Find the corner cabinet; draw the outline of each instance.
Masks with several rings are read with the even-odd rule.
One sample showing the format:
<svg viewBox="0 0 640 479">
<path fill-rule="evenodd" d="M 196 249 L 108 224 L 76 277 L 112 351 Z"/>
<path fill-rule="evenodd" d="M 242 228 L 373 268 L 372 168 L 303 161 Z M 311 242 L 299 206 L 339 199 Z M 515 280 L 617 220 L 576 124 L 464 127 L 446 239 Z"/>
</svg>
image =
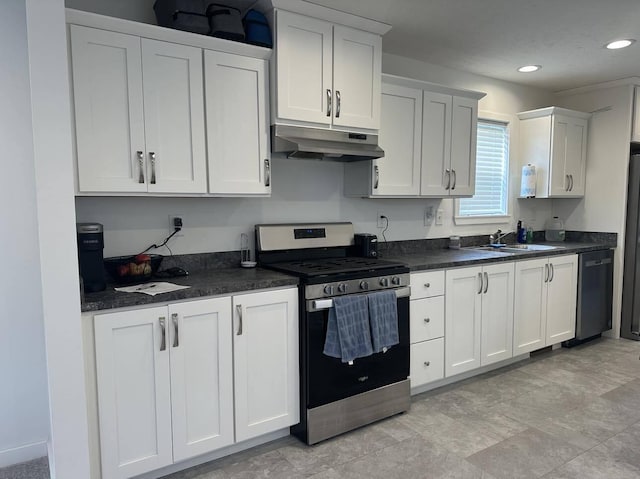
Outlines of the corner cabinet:
<svg viewBox="0 0 640 479">
<path fill-rule="evenodd" d="M 475 176 L 478 100 L 483 97 L 483 93 L 452 89 L 447 87 L 389 75 L 383 75 L 381 123 L 379 142 L 385 153 L 385 157 L 368 162 L 357 162 L 345 164 L 345 175 L 344 192 L 346 196 L 369 197 L 456 197 L 472 196 L 475 191 Z"/>
<path fill-rule="evenodd" d="M 274 109 L 274 123 L 300 122 L 323 128 L 378 130 L 380 121 L 380 100 L 381 78 L 382 34 L 366 31 L 322 19 L 278 9 L 275 1 L 275 28 Z M 352 15 L 344 14 L 341 19 L 348 22 Z M 324 12 L 324 8 L 318 7 L 315 12 Z M 373 25 L 384 26 L 372 21 L 366 21 Z M 325 9 L 335 14 L 335 10 Z"/>
<path fill-rule="evenodd" d="M 577 254 L 522 261 L 516 263 L 514 341 L 514 354 L 526 353 L 571 339 L 575 336 L 576 305 L 577 297 Z"/>
<path fill-rule="evenodd" d="M 633 117 L 631 137 L 632 142 L 640 143 L 640 86 L 636 85 L 634 88 L 633 111 Z"/>
<path fill-rule="evenodd" d="M 94 315 L 96 375 L 102 478 L 107 479 L 132 477 L 248 439 L 296 424 L 299 420 L 297 288 L 171 304 L 165 306 Z"/>
<path fill-rule="evenodd" d="M 524 165 L 531 164 L 536 167 L 537 180 L 536 185 L 536 198 L 583 197 L 585 190 L 588 121 L 592 114 L 555 107 L 541 109 L 519 113 L 520 125 L 520 156 Z"/>
<path fill-rule="evenodd" d="M 67 9 L 70 43 L 70 57 L 75 117 L 77 192 L 82 195 L 98 195 L 267 196 L 271 190 L 269 133 L 268 62 L 272 50 L 239 43 Z"/>
</svg>

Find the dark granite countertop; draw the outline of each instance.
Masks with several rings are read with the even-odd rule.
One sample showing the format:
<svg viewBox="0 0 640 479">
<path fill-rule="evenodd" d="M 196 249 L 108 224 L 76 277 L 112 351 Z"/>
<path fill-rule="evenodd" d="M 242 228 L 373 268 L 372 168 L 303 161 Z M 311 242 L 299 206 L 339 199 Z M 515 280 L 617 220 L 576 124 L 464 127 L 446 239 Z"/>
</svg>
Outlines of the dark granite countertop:
<svg viewBox="0 0 640 479">
<path fill-rule="evenodd" d="M 559 255 L 571 254 L 606 249 L 615 248 L 615 244 L 607 243 L 580 243 L 576 242 L 554 243 L 539 242 L 535 244 L 544 244 L 561 247 L 552 250 L 536 251 L 524 251 L 510 254 L 490 251 L 479 251 L 472 248 L 452 249 L 432 249 L 419 252 L 414 251 L 403 253 L 394 251 L 380 256 L 382 259 L 402 262 L 408 265 L 412 272 L 435 269 L 449 268 L 488 263 L 515 261 Z"/>
<path fill-rule="evenodd" d="M 190 286 L 190 288 L 168 293 L 152 296 L 142 293 L 132 293 L 118 292 L 113 289 L 118 285 L 108 284 L 105 291 L 93 293 L 86 293 L 84 302 L 81 308 L 82 312 L 104 310 L 150 304 L 171 302 L 202 297 L 238 293 L 253 290 L 298 285 L 298 279 L 294 277 L 273 271 L 259 268 L 226 267 L 192 272 L 189 276 L 165 279 L 153 279 L 149 281 L 164 281 L 181 285 Z"/>
</svg>

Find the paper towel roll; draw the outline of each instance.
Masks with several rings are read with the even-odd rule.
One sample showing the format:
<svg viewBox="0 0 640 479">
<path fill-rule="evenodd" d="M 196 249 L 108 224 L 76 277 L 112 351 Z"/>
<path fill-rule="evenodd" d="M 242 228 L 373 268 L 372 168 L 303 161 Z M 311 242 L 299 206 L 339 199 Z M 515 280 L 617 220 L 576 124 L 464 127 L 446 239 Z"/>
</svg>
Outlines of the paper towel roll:
<svg viewBox="0 0 640 479">
<path fill-rule="evenodd" d="M 535 165 L 528 164 L 522 167 L 521 189 L 520 196 L 523 197 L 536 197 L 536 174 Z"/>
</svg>

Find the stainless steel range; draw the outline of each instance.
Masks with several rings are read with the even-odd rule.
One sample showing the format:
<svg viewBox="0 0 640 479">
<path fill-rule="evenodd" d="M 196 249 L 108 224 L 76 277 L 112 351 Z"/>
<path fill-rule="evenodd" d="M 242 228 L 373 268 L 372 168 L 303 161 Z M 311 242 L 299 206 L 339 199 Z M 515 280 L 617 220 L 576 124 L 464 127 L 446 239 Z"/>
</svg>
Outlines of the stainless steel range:
<svg viewBox="0 0 640 479">
<path fill-rule="evenodd" d="M 324 224 L 281 224 L 256 226 L 256 255 L 260 265 L 299 277 L 300 331 L 300 374 L 301 422 L 292 428 L 292 433 L 308 444 L 313 444 L 336 435 L 409 409 L 410 405 L 409 362 L 409 268 L 401 263 L 354 256 L 354 229 L 352 223 L 328 223 Z M 348 362 L 324 354 L 323 349 L 326 337 L 329 312 L 333 305 L 333 299 L 339 296 L 371 293 L 386 290 L 394 291 L 397 299 L 398 336 L 399 343 L 385 351 Z"/>
</svg>

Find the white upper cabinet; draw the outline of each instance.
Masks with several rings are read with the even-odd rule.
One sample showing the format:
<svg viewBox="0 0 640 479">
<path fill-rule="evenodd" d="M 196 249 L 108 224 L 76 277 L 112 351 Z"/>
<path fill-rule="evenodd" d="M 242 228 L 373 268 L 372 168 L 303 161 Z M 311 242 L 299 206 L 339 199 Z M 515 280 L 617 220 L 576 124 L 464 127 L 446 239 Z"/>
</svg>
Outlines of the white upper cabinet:
<svg viewBox="0 0 640 479">
<path fill-rule="evenodd" d="M 586 173 L 587 132 L 590 114 L 556 107 L 551 107 L 519 113 L 520 123 L 520 154 L 523 164 L 533 164 L 536 168 L 537 179 L 536 188 L 536 197 L 542 198 L 563 197 L 579 197 L 584 196 Z"/>
<path fill-rule="evenodd" d="M 204 51 L 207 131 L 207 143 L 209 154 L 209 188 L 211 193 L 226 195 L 268 195 L 271 190 L 271 185 L 268 113 L 267 80 L 268 64 L 267 60 L 246 57 L 220 52 Z"/>
<path fill-rule="evenodd" d="M 130 35 L 73 25 L 70 27 L 77 147 L 78 177 L 79 192 L 107 192 L 206 193 L 206 161 L 204 139 L 204 116 L 201 49 L 140 38 Z"/>
<path fill-rule="evenodd" d="M 473 196 L 475 189 L 476 151 L 478 101 L 485 94 L 471 91 L 457 90 L 444 86 L 383 74 L 381 122 L 378 142 L 385 152 L 385 156 L 372 162 L 353 162 L 345 165 L 344 193 L 348 196 L 383 197 L 440 197 Z"/>
<path fill-rule="evenodd" d="M 631 139 L 634 142 L 640 142 L 640 86 L 635 86 L 634 91 L 634 98 L 633 119 Z"/>
<path fill-rule="evenodd" d="M 381 63 L 381 35 L 282 10 L 276 10 L 276 50 L 274 114 L 274 123 L 295 124 L 306 123 L 316 127 L 346 130 L 378 130 L 380 121 Z"/>
</svg>

